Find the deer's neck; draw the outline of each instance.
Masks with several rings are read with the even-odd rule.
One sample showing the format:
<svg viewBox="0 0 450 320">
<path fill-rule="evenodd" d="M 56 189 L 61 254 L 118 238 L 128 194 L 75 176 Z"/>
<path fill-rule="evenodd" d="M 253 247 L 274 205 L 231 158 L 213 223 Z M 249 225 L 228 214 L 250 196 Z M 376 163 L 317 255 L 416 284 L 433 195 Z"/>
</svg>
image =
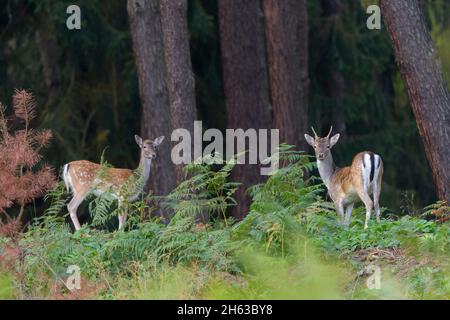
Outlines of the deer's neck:
<svg viewBox="0 0 450 320">
<path fill-rule="evenodd" d="M 152 160 L 141 156 L 140 162 L 138 167 L 133 173 L 134 178 L 135 176 L 135 182 L 134 180 L 135 187 L 132 193 L 129 197 L 129 201 L 133 201 L 137 199 L 142 192 L 149 179 L 150 175 Z"/>
<path fill-rule="evenodd" d="M 152 159 L 144 158 L 146 157 L 141 157 L 141 159 L 137 170 L 140 171 L 142 177 L 145 183 L 147 183 L 148 180 L 150 175 Z"/>
<path fill-rule="evenodd" d="M 331 153 L 323 160 L 321 160 L 317 159 L 317 163 L 320 176 L 322 179 L 328 190 L 330 185 L 331 179 L 333 175 L 336 170 L 336 166 L 332 157 Z"/>
</svg>

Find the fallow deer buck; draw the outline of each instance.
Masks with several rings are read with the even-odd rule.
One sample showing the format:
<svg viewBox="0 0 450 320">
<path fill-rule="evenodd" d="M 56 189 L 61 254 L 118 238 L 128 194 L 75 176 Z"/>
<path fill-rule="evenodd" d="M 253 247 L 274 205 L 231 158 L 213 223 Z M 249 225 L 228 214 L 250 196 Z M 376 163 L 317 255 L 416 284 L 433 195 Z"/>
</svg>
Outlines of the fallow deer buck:
<svg viewBox="0 0 450 320">
<path fill-rule="evenodd" d="M 150 174 L 152 160 L 156 157 L 156 148 L 164 141 L 164 136 L 159 137 L 154 140 L 144 140 L 136 134 L 134 139 L 141 149 L 139 166 L 136 170 L 112 168 L 106 167 L 99 164 L 84 160 L 73 161 L 64 165 L 63 172 L 63 177 L 67 190 L 73 192 L 73 197 L 67 206 L 72 221 L 76 230 L 81 229 L 77 214 L 77 210 L 79 206 L 88 194 L 93 194 L 97 197 L 106 192 L 110 192 L 118 200 L 119 210 L 119 230 L 123 227 L 126 221 L 127 215 L 127 209 L 123 208 L 124 202 L 131 202 L 137 200 L 149 178 Z"/>
<path fill-rule="evenodd" d="M 341 221 L 343 221 L 345 212 L 345 219 L 344 223 L 347 227 L 350 223 L 350 219 L 354 204 L 359 199 L 364 203 L 366 210 L 366 216 L 364 229 L 368 228 L 368 224 L 373 206 L 376 212 L 376 216 L 378 223 L 380 220 L 380 211 L 379 200 L 381 189 L 381 185 L 383 170 L 383 163 L 380 156 L 370 151 L 359 152 L 354 158 L 351 165 L 343 168 L 338 168 L 335 164 L 332 157 L 331 148 L 339 141 L 340 134 L 335 134 L 330 138 L 332 126 L 327 136 L 322 138 L 317 135 L 313 128 L 314 138 L 307 134 L 304 135 L 306 140 L 314 149 L 319 173 L 328 190 L 328 192 L 335 205 Z M 369 195 L 373 194 L 373 201 Z"/>
</svg>

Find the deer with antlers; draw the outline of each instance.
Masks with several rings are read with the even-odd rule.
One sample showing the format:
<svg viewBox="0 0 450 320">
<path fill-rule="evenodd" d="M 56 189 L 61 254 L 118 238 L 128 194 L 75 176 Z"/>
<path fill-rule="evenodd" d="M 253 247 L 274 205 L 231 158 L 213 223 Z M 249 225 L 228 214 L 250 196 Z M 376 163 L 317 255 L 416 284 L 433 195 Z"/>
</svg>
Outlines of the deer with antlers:
<svg viewBox="0 0 450 320">
<path fill-rule="evenodd" d="M 134 170 L 126 169 L 110 168 L 85 160 L 73 161 L 64 165 L 63 170 L 63 177 L 67 190 L 72 192 L 73 196 L 67 207 L 72 221 L 76 230 L 81 228 L 77 215 L 77 210 L 79 206 L 88 194 L 93 194 L 97 197 L 106 192 L 110 192 L 118 200 L 119 210 L 119 229 L 122 229 L 125 224 L 127 216 L 127 211 L 124 205 L 125 202 L 131 202 L 137 200 L 148 180 L 150 176 L 151 165 L 152 161 L 156 156 L 156 148 L 164 141 L 164 136 L 159 137 L 154 140 L 144 140 L 135 134 L 135 140 L 141 150 L 140 155 L 140 160 L 138 168 Z"/>
<path fill-rule="evenodd" d="M 319 174 L 327 188 L 330 196 L 335 205 L 341 221 L 343 221 L 345 226 L 349 225 L 352 211 L 355 202 L 360 200 L 364 203 L 366 210 L 366 216 L 364 229 L 367 229 L 372 209 L 375 209 L 377 221 L 380 222 L 380 211 L 379 200 L 381 189 L 381 185 L 383 170 L 383 163 L 380 156 L 370 151 L 359 152 L 354 158 L 351 165 L 343 168 L 338 168 L 335 164 L 332 157 L 331 149 L 339 140 L 340 134 L 336 134 L 331 137 L 332 126 L 327 136 L 322 138 L 317 135 L 313 127 L 314 138 L 307 134 L 304 135 L 306 142 L 314 148 Z M 373 194 L 373 200 L 369 196 Z"/>
</svg>

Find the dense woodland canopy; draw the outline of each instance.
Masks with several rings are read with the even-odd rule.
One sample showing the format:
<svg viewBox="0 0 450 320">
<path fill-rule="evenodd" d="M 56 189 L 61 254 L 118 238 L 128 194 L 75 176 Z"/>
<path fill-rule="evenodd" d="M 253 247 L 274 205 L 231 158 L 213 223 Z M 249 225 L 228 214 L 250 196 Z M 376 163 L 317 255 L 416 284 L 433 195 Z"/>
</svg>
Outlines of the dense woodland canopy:
<svg viewBox="0 0 450 320">
<path fill-rule="evenodd" d="M 301 137 L 313 125 L 319 134 L 328 132 L 330 125 L 341 134 L 341 140 L 334 150 L 335 162 L 341 166 L 349 164 L 355 153 L 364 150 L 373 150 L 382 156 L 385 164 L 384 182 L 381 202 L 383 206 L 408 213 L 437 199 L 433 178 L 403 80 L 396 63 L 392 44 L 384 23 L 381 30 L 368 30 L 366 25 L 368 1 L 356 0 L 286 1 L 286 7 L 274 1 L 212 1 L 188 0 L 187 5 L 187 26 L 171 24 L 170 15 L 183 19 L 183 1 L 162 1 L 161 12 L 156 10 L 154 19 L 161 19 L 160 27 L 140 36 L 159 40 L 162 50 L 172 42 L 176 50 L 164 57 L 166 72 L 155 76 L 169 87 L 161 103 L 173 105 L 180 98 L 191 111 L 166 127 L 157 129 L 169 137 L 169 127 L 189 126 L 193 119 L 201 119 L 205 128 L 237 128 L 246 126 L 246 117 L 258 114 L 252 121 L 252 127 L 290 127 L 281 133 L 282 140 L 310 153 Z M 83 0 L 76 2 L 82 9 L 82 30 L 68 31 L 66 27 L 66 8 L 73 1 L 3 0 L 0 4 L 0 100 L 8 105 L 15 88 L 23 88 L 33 93 L 37 101 L 37 126 L 52 129 L 54 138 L 45 156 L 48 163 L 59 170 L 64 163 L 77 159 L 86 159 L 98 162 L 103 152 L 108 162 L 118 167 L 136 167 L 139 150 L 132 140 L 135 133 L 158 135 L 148 118 L 159 116 L 163 126 L 171 111 L 157 115 L 142 99 L 144 93 L 152 98 L 151 87 L 142 87 L 148 82 L 136 66 L 136 52 L 145 51 L 139 37 L 138 10 L 125 0 L 103 1 Z M 450 2 L 443 0 L 421 0 L 420 5 L 441 60 L 446 79 L 450 79 Z M 235 180 L 242 179 L 252 184 L 261 180 L 248 169 L 238 168 L 234 174 Z M 179 172 L 165 177 L 160 194 L 167 193 L 179 179 Z M 249 80 L 242 76 L 247 70 L 261 73 L 261 78 L 255 79 L 255 87 L 248 87 Z M 177 48 L 183 37 L 171 31 L 187 27 L 188 42 Z M 193 80 L 185 92 L 181 91 L 178 80 L 185 75 Z M 158 168 L 168 166 L 167 155 L 159 159 Z M 289 17 L 285 20 L 276 19 L 283 14 Z M 148 17 L 147 26 L 155 22 Z M 234 93 L 235 100 L 225 97 Z M 279 81 L 288 76 L 290 82 Z M 243 92 L 240 98 L 236 90 Z"/>
</svg>

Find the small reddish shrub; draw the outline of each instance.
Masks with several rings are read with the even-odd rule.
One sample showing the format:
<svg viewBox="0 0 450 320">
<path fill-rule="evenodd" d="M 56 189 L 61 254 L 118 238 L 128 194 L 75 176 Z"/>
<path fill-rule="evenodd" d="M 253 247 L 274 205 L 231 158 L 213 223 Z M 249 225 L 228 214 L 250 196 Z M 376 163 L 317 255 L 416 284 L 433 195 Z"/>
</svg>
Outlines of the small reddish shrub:
<svg viewBox="0 0 450 320">
<path fill-rule="evenodd" d="M 36 111 L 36 107 L 33 95 L 25 91 L 16 90 L 13 99 L 13 104 L 14 114 L 9 119 L 6 115 L 6 107 L 0 103 L 0 211 L 7 215 L 6 210 L 16 204 L 20 207 L 19 219 L 23 213 L 24 207 L 34 199 L 42 196 L 55 185 L 56 178 L 52 168 L 46 164 L 42 164 L 42 150 L 47 147 L 52 137 L 51 130 L 38 130 L 31 128 L 31 122 L 35 117 Z M 10 124 L 11 122 L 15 123 L 14 130 Z"/>
<path fill-rule="evenodd" d="M 4 245 L 2 249 L 2 253 L 0 255 L 0 268 L 8 272 L 15 272 L 16 264 L 20 257 L 20 249 L 16 246 Z"/>
<path fill-rule="evenodd" d="M 25 91 L 16 90 L 13 99 L 13 115 L 8 118 L 6 114 L 6 107 L 0 103 L 0 237 L 6 238 L 10 240 L 0 248 L 0 268 L 13 273 L 17 278 L 19 286 L 19 298 L 24 299 L 24 258 L 27 252 L 20 244 L 23 229 L 22 218 L 26 205 L 35 199 L 42 196 L 54 186 L 56 178 L 52 168 L 46 164 L 42 164 L 42 157 L 41 152 L 49 145 L 52 135 L 50 130 L 38 130 L 31 128 L 31 122 L 35 117 L 36 106 L 32 95 Z M 14 207 L 18 208 L 18 214 L 13 219 L 11 212 L 17 212 Z"/>
</svg>

